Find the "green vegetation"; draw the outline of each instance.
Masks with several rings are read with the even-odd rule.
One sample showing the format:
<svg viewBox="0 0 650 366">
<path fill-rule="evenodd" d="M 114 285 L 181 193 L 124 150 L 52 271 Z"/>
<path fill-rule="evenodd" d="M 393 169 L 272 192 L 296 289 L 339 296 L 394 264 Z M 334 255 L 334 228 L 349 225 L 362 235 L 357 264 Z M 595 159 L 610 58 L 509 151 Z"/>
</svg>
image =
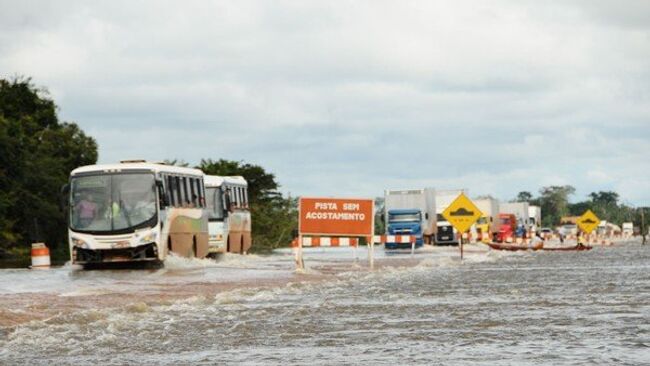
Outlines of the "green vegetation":
<svg viewBox="0 0 650 366">
<path fill-rule="evenodd" d="M 94 139 L 86 135 L 75 123 L 59 122 L 56 112 L 56 106 L 45 90 L 37 89 L 29 79 L 17 78 L 13 80 L 0 79 L 0 257 L 8 257 L 26 253 L 25 248 L 32 242 L 44 240 L 56 255 L 67 257 L 65 242 L 67 234 L 64 212 L 60 209 L 61 187 L 67 182 L 69 172 L 78 166 L 96 163 L 97 157 L 97 146 Z"/>
<path fill-rule="evenodd" d="M 534 197 L 530 192 L 524 191 L 518 193 L 515 199 L 516 201 L 529 202 L 530 204 L 540 206 L 542 210 L 542 220 L 543 226 L 552 227 L 561 224 L 561 217 L 568 216 L 581 216 L 586 210 L 591 209 L 601 220 L 605 220 L 614 224 L 621 226 L 623 222 L 633 222 L 635 227 L 641 227 L 641 210 L 644 209 L 644 225 L 646 233 L 650 219 L 647 214 L 650 213 L 650 208 L 635 208 L 619 202 L 619 197 L 618 193 L 611 191 L 602 191 L 589 193 L 587 200 L 574 203 L 569 203 L 569 197 L 575 193 L 575 188 L 569 185 L 564 186 L 550 186 L 541 188 L 539 197 Z"/>
</svg>

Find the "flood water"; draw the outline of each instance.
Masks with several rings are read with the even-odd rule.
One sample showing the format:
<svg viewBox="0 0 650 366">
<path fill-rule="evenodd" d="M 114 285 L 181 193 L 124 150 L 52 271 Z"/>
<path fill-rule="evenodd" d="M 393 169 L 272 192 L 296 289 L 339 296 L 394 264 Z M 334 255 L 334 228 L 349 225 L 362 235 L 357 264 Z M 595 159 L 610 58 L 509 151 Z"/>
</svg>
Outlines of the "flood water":
<svg viewBox="0 0 650 366">
<path fill-rule="evenodd" d="M 0 364 L 67 364 L 127 365 L 132 364 L 354 364 L 573 365 L 596 364 L 646 365 L 650 363 L 650 247 L 631 242 L 623 246 L 597 247 L 588 252 L 550 252 L 506 253 L 470 247 L 462 264 L 456 248 L 435 248 L 418 251 L 413 258 L 408 254 L 386 255 L 378 248 L 374 271 L 369 270 L 362 248 L 356 265 L 350 249 L 312 250 L 305 255 L 307 273 L 294 273 L 291 253 L 280 252 L 268 257 L 229 257 L 217 262 L 175 260 L 164 269 L 147 271 L 80 271 L 65 267 L 48 271 L 0 270 L 0 305 L 6 309 L 0 315 Z"/>
</svg>

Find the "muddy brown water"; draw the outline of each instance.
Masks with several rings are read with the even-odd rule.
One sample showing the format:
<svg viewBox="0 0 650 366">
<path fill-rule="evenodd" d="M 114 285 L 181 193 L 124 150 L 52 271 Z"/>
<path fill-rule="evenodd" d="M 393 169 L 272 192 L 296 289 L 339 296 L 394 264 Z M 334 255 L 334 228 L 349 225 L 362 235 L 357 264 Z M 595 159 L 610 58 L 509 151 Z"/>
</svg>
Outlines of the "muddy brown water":
<svg viewBox="0 0 650 366">
<path fill-rule="evenodd" d="M 419 251 L 412 257 L 406 253 L 384 255 L 379 248 L 374 271 L 369 270 L 362 249 L 356 264 L 350 250 L 315 250 L 306 252 L 307 273 L 294 273 L 292 257 L 285 252 L 265 257 L 228 257 L 218 262 L 176 259 L 164 269 L 143 271 L 78 271 L 68 266 L 48 271 L 0 270 L 0 365 L 29 364 L 34 365 L 225 364 L 420 364 L 573 365 L 598 364 L 649 365 L 650 359 L 650 246 L 629 243 L 613 247 L 598 247 L 588 252 L 539 252 L 505 253 L 470 247 L 462 264 L 455 248 L 435 248 Z"/>
</svg>

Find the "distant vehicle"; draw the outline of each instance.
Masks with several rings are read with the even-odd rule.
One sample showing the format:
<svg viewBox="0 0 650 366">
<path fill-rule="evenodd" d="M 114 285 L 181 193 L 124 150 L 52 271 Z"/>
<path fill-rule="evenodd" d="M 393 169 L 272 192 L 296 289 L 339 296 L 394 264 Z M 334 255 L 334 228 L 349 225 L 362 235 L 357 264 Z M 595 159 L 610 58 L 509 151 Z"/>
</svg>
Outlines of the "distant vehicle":
<svg viewBox="0 0 650 366">
<path fill-rule="evenodd" d="M 251 215 L 249 207 L 248 190 L 248 183 L 242 176 L 215 176 L 205 175 L 205 181 L 209 227 L 209 250 L 210 254 L 229 252 L 234 253 L 247 253 L 252 244 L 251 223 Z"/>
<path fill-rule="evenodd" d="M 477 221 L 475 225 L 478 239 L 487 242 L 493 240 L 494 234 L 498 232 L 499 228 L 498 216 L 499 212 L 499 201 L 493 198 L 489 198 L 485 199 L 480 199 L 472 201 L 483 214 Z"/>
<path fill-rule="evenodd" d="M 499 212 L 505 214 L 512 214 L 515 216 L 517 223 L 525 225 L 526 231 L 530 231 L 532 226 L 528 224 L 529 220 L 529 202 L 511 202 L 509 203 L 501 203 L 499 208 Z"/>
<path fill-rule="evenodd" d="M 71 171 L 69 184 L 63 187 L 68 194 L 69 216 L 69 247 L 72 264 L 88 265 L 97 263 L 146 261 L 161 262 L 172 252 L 180 256 L 204 258 L 208 253 L 208 222 L 205 204 L 204 174 L 200 170 L 138 161 L 123 161 L 119 164 L 84 166 Z"/>
<path fill-rule="evenodd" d="M 500 243 L 505 242 L 509 243 L 514 241 L 517 224 L 517 220 L 514 214 L 506 213 L 499 213 L 499 232 L 495 236 L 495 241 Z"/>
<path fill-rule="evenodd" d="M 578 230 L 577 225 L 573 224 L 565 224 L 558 228 L 558 233 L 561 235 L 565 236 L 565 237 L 569 235 L 576 235 Z"/>
<path fill-rule="evenodd" d="M 622 234 L 625 236 L 632 236 L 634 233 L 634 227 L 632 222 L 624 222 L 622 225 Z"/>
<path fill-rule="evenodd" d="M 540 229 L 540 234 L 542 237 L 547 239 L 551 237 L 553 233 L 553 230 L 545 227 Z"/>
<path fill-rule="evenodd" d="M 436 211 L 435 200 L 435 191 L 432 187 L 423 189 L 409 190 L 386 190 L 384 193 L 384 219 L 386 223 L 386 235 L 411 235 L 416 236 L 416 246 L 421 246 L 425 243 L 431 243 L 435 234 Z M 384 244 L 386 249 L 408 248 L 412 244 L 389 242 Z"/>
<path fill-rule="evenodd" d="M 458 245 L 460 242 L 460 236 L 455 228 L 446 220 L 442 214 L 457 197 L 462 193 L 467 193 L 467 190 L 457 189 L 455 190 L 439 190 L 435 192 L 436 225 L 436 233 L 434 243 L 437 245 Z"/>
</svg>

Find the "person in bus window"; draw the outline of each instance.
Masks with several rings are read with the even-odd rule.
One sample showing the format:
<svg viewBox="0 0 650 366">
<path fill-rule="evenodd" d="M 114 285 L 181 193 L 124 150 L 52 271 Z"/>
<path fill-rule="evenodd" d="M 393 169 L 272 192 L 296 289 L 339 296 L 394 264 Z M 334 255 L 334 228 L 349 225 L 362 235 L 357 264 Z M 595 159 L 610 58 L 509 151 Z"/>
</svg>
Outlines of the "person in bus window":
<svg viewBox="0 0 650 366">
<path fill-rule="evenodd" d="M 97 214 L 97 205 L 94 201 L 94 197 L 90 194 L 86 194 L 84 198 L 77 205 L 77 209 L 79 213 L 79 219 L 80 227 L 88 227 L 95 218 Z"/>
</svg>

